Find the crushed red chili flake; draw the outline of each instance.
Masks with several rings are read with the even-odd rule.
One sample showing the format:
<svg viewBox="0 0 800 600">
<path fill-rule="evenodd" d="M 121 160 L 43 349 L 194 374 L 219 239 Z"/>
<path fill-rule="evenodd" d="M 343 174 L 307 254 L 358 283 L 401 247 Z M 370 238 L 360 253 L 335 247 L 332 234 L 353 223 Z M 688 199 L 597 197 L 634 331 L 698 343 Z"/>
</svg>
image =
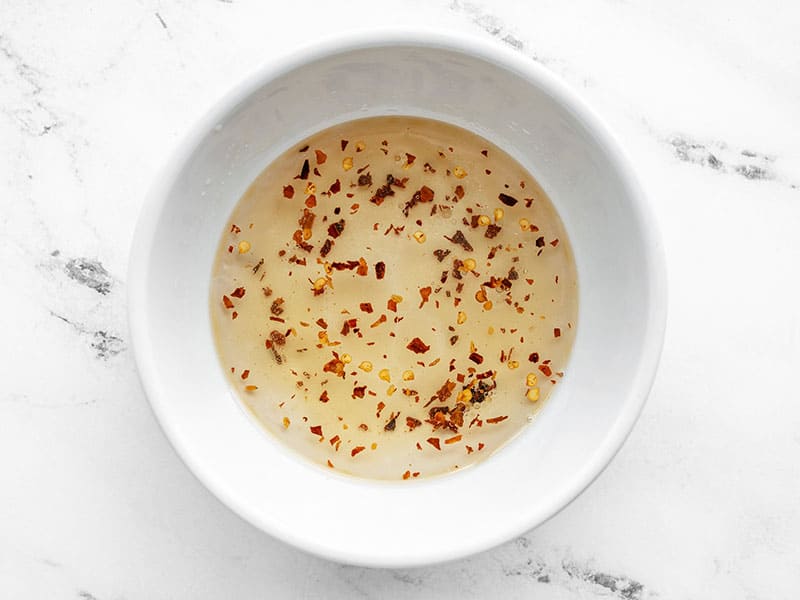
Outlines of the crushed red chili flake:
<svg viewBox="0 0 800 600">
<path fill-rule="evenodd" d="M 456 345 L 454 344 L 458 341 L 459 337 L 458 335 L 454 335 L 450 337 L 449 341 L 451 345 Z"/>
<path fill-rule="evenodd" d="M 368 303 L 360 303 L 359 305 L 359 309 L 368 314 L 373 312 L 373 308 L 371 303 L 367 302 Z"/>
<path fill-rule="evenodd" d="M 444 236 L 447 240 L 457 245 L 461 246 L 464 250 L 471 253 L 474 249 L 473 247 L 466 238 L 461 230 L 457 230 L 452 237 Z"/>
<path fill-rule="evenodd" d="M 340 219 L 340 220 L 331 224 L 328 228 L 328 235 L 332 238 L 336 239 L 341 235 L 345 228 L 345 219 Z"/>
<path fill-rule="evenodd" d="M 331 250 L 333 246 L 333 242 L 331 239 L 327 238 L 320 250 L 320 254 L 323 258 L 327 256 Z"/>
<path fill-rule="evenodd" d="M 288 199 L 289 199 L 293 198 L 295 190 L 294 189 L 292 185 L 287 185 L 283 187 L 283 196 Z"/>
<path fill-rule="evenodd" d="M 327 459 L 327 466 L 330 468 L 334 468 L 334 464 L 332 463 L 330 459 Z"/>
<path fill-rule="evenodd" d="M 364 398 L 366 390 L 366 385 L 362 386 L 358 386 L 353 388 L 352 396 L 354 399 L 357 398 Z"/>
<path fill-rule="evenodd" d="M 296 242 L 297 246 L 304 250 L 304 251 L 309 252 L 313 249 L 313 246 L 307 243 L 303 238 L 303 231 L 299 229 L 293 233 L 292 239 Z"/>
<path fill-rule="evenodd" d="M 449 438 L 445 439 L 445 444 L 451 444 L 456 443 L 462 439 L 462 434 L 458 434 Z"/>
<path fill-rule="evenodd" d="M 386 197 L 395 195 L 392 185 L 395 181 L 391 174 L 387 176 L 387 183 L 377 189 L 372 197 L 370 198 L 370 202 L 378 206 L 380 206 L 384 201 Z"/>
<path fill-rule="evenodd" d="M 541 237 L 541 236 L 536 239 L 535 244 L 537 248 L 541 248 L 545 246 L 545 242 L 544 237 Z"/>
<path fill-rule="evenodd" d="M 334 445 L 338 443 L 340 439 L 340 436 L 338 435 L 334 435 L 329 441 L 330 445 L 334 446 Z"/>
<path fill-rule="evenodd" d="M 387 321 L 387 318 L 385 314 L 381 314 L 379 318 L 369 326 L 372 328 L 374 328 Z"/>
<path fill-rule="evenodd" d="M 391 414 L 389 419 L 384 426 L 384 431 L 394 431 L 396 427 L 396 421 L 400 414 L 399 412 Z"/>
<path fill-rule="evenodd" d="M 421 308 L 428 301 L 432 291 L 432 288 L 429 286 L 425 286 L 427 287 L 420 288 L 419 291 L 421 297 L 421 301 L 418 308 Z"/>
<path fill-rule="evenodd" d="M 237 287 L 232 293 L 231 291 L 231 296 L 235 298 L 241 298 L 245 295 L 246 291 L 244 287 Z"/>
<path fill-rule="evenodd" d="M 342 139 L 340 142 L 342 152 L 343 151 L 346 149 L 346 148 L 349 142 L 349 140 Z"/>
<path fill-rule="evenodd" d="M 539 369 L 546 377 L 550 377 L 552 374 L 552 370 L 550 366 L 546 364 L 539 365 Z"/>
<path fill-rule="evenodd" d="M 537 363 L 539 360 L 539 354 L 536 352 L 534 352 L 529 355 L 528 360 L 533 363 Z"/>
<path fill-rule="evenodd" d="M 324 329 L 328 329 L 328 325 L 327 322 L 322 318 L 320 318 L 315 321 L 318 326 Z"/>
<path fill-rule="evenodd" d="M 321 150 L 316 149 L 315 152 L 316 161 L 318 165 L 321 165 L 325 163 L 327 159 L 327 155 Z"/>
<path fill-rule="evenodd" d="M 337 178 L 334 183 L 331 184 L 328 190 L 329 195 L 332 195 L 340 192 L 341 188 L 341 183 L 339 179 Z"/>
<path fill-rule="evenodd" d="M 323 390 L 322 394 L 320 396 L 319 401 L 323 403 L 327 403 L 330 399 L 327 390 Z"/>
<path fill-rule="evenodd" d="M 402 213 L 403 212 L 404 216 L 408 217 L 411 209 L 417 204 L 431 202 L 434 198 L 434 191 L 426 186 L 422 186 L 418 191 L 414 192 L 411 199 L 404 205 Z"/>
<path fill-rule="evenodd" d="M 440 446 L 440 442 L 439 438 L 435 437 L 431 437 L 426 440 L 430 445 L 431 445 L 438 450 L 441 450 Z"/>
<path fill-rule="evenodd" d="M 233 303 L 227 295 L 223 295 L 222 299 L 223 305 L 224 305 L 226 309 L 230 309 L 234 307 Z"/>
<path fill-rule="evenodd" d="M 316 207 L 317 203 L 316 202 L 316 196 L 312 194 L 307 197 L 304 203 L 307 208 L 312 208 Z"/>
<path fill-rule="evenodd" d="M 402 479 L 405 480 L 409 479 L 411 477 L 411 473 L 408 469 L 402 476 Z"/>
<path fill-rule="evenodd" d="M 234 310 L 231 315 L 232 320 L 236 319 L 238 316 L 238 312 Z"/>
<path fill-rule="evenodd" d="M 228 249 L 228 253 L 232 253 L 233 251 L 233 246 L 231 245 L 229 245 L 227 251 Z"/>
<path fill-rule="evenodd" d="M 323 434 L 321 425 L 314 425 L 316 426 L 311 426 L 310 429 L 311 433 L 312 433 L 318 436 L 323 437 Z"/>
<path fill-rule="evenodd" d="M 469 356 L 468 359 L 477 364 L 482 364 L 483 360 L 484 360 L 483 356 L 476 352 L 472 352 Z"/>
<path fill-rule="evenodd" d="M 425 344 L 419 337 L 415 337 L 406 347 L 413 352 L 417 354 L 423 354 L 427 352 L 430 348 L 430 346 Z"/>
<path fill-rule="evenodd" d="M 376 277 L 379 281 L 384 278 L 386 271 L 386 267 L 385 262 L 381 261 L 375 264 L 375 269 Z"/>
<path fill-rule="evenodd" d="M 519 202 L 516 198 L 504 193 L 500 193 L 498 197 L 501 202 L 505 205 L 511 207 L 515 206 Z"/>
<path fill-rule="evenodd" d="M 554 337 L 557 338 L 561 336 L 561 329 L 559 328 L 554 328 L 553 333 L 554 331 Z"/>
<path fill-rule="evenodd" d="M 359 175 L 357 182 L 358 186 L 367 187 L 372 185 L 372 177 L 369 172 L 364 174 Z"/>
<path fill-rule="evenodd" d="M 349 334 L 351 330 L 356 329 L 357 325 L 357 318 L 352 318 L 344 321 L 341 331 L 341 335 L 346 336 Z"/>
<path fill-rule="evenodd" d="M 273 315 L 277 316 L 281 315 L 284 311 L 282 305 L 286 302 L 282 297 L 278 297 L 271 303 L 270 311 Z"/>
<path fill-rule="evenodd" d="M 368 266 L 365 259 L 362 257 L 360 257 L 358 263 L 358 267 L 356 271 L 357 275 L 362 276 L 366 276 L 368 273 Z"/>
<path fill-rule="evenodd" d="M 439 262 L 442 262 L 451 252 L 450 250 L 446 249 L 438 249 L 433 252 L 433 253 Z"/>
<path fill-rule="evenodd" d="M 409 430 L 413 430 L 417 427 L 421 425 L 422 423 L 421 421 L 415 418 L 406 416 L 406 424 L 409 429 Z"/>
<path fill-rule="evenodd" d="M 478 446 L 478 451 L 482 450 L 485 446 L 483 443 L 479 443 Z"/>
<path fill-rule="evenodd" d="M 351 457 L 354 457 L 365 449 L 365 447 L 363 446 L 355 446 L 351 451 Z"/>
<path fill-rule="evenodd" d="M 484 237 L 491 239 L 495 238 L 503 228 L 495 224 L 489 224 L 486 229 L 485 234 L 484 232 Z M 489 258 L 493 258 L 493 254 L 492 256 Z"/>
<path fill-rule="evenodd" d="M 486 419 L 486 422 L 491 424 L 495 424 L 503 421 L 509 418 L 507 417 L 509 416 L 497 416 L 499 417 L 495 417 Z"/>
<path fill-rule="evenodd" d="M 246 380 L 249 377 L 250 371 L 249 369 L 245 369 L 241 374 L 240 376 L 242 380 Z"/>
<path fill-rule="evenodd" d="M 408 153 L 405 153 L 407 165 L 412 166 L 416 159 L 416 156 L 413 155 Z"/>
<path fill-rule="evenodd" d="M 301 168 L 300 174 L 294 177 L 296 179 L 307 180 L 310 172 L 310 167 L 309 160 L 305 159 Z"/>
</svg>

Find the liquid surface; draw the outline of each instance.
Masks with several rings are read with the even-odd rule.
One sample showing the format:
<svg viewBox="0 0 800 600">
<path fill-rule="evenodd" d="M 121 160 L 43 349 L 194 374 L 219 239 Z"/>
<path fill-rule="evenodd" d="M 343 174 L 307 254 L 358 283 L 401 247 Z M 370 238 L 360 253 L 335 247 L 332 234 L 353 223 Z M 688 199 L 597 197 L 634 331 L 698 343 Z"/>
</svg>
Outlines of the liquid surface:
<svg viewBox="0 0 800 600">
<path fill-rule="evenodd" d="M 211 316 L 219 357 L 236 395 L 267 431 L 315 463 L 357 476 L 395 480 L 432 476 L 465 467 L 490 455 L 529 423 L 561 379 L 574 339 L 577 311 L 576 269 L 565 231 L 553 205 L 529 173 L 506 153 L 474 133 L 437 121 L 405 117 L 379 117 L 345 123 L 320 132 L 281 155 L 261 173 L 236 205 L 219 245 L 211 286 Z"/>
</svg>

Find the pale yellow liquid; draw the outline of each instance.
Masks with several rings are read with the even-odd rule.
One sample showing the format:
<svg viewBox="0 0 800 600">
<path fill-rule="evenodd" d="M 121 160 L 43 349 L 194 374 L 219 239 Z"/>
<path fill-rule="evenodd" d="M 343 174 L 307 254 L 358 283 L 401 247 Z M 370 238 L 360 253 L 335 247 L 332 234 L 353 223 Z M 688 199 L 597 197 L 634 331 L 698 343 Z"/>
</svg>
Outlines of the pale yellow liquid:
<svg viewBox="0 0 800 600">
<path fill-rule="evenodd" d="M 239 201 L 220 240 L 211 287 L 211 314 L 218 354 L 236 395 L 268 432 L 317 464 L 356 476 L 397 480 L 436 475 L 465 467 L 487 457 L 527 426 L 562 378 L 574 338 L 577 312 L 576 269 L 567 236 L 554 206 L 530 174 L 509 155 L 479 136 L 442 122 L 410 117 L 379 117 L 345 123 L 320 132 L 280 156 L 262 172 Z M 463 425 L 435 428 L 429 411 L 437 406 L 457 410 L 463 404 Z M 370 201 L 389 176 L 407 181 L 379 205 Z M 402 210 L 423 185 L 433 192 L 433 199 Z M 334 269 L 332 263 L 363 260 L 368 273 Z M 476 373 L 496 387 L 477 403 Z M 308 204 L 316 218 L 306 232 L 299 222 Z M 430 349 L 417 354 L 406 346 L 417 337 Z M 458 231 L 464 235 L 472 250 L 447 240 Z M 332 239 L 328 226 L 344 219 L 342 235 Z M 434 397 L 447 381 L 454 388 L 448 399 Z M 286 335 L 284 345 L 266 343 L 273 331 Z M 343 324 L 356 318 L 358 330 L 343 334 Z M 391 296 L 401 296 L 395 312 L 386 307 Z M 338 366 L 344 377 L 323 370 L 324 364 Z M 385 278 L 376 278 L 377 262 L 385 262 Z M 421 288 L 431 287 L 430 299 L 422 305 Z M 500 193 L 517 200 L 513 207 L 502 203 Z M 327 257 L 320 254 L 327 238 L 333 242 Z M 502 227 L 493 239 L 486 236 L 492 225 Z M 433 251 L 450 250 L 440 263 Z M 372 303 L 372 314 L 360 309 L 360 303 Z M 422 422 L 411 430 L 406 417 Z M 307 159 L 308 179 L 299 178 Z M 492 289 L 491 277 L 504 282 Z M 244 288 L 244 295 L 236 298 L 235 288 Z"/>
</svg>

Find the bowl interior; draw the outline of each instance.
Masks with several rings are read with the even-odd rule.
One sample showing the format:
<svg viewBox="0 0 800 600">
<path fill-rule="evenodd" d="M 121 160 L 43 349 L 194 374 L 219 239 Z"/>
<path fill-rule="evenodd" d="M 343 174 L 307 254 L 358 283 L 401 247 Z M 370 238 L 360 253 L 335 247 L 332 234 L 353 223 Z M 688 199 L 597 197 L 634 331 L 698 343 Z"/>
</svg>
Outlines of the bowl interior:
<svg viewBox="0 0 800 600">
<path fill-rule="evenodd" d="M 507 50 L 473 42 L 382 40 L 317 49 L 258 76 L 235 91 L 191 137 L 154 188 L 137 232 L 131 265 L 131 323 L 141 376 L 158 418 L 184 460 L 214 493 L 252 523 L 280 538 L 327 557 L 359 564 L 401 566 L 455 558 L 495 545 L 544 521 L 576 496 L 604 467 L 625 439 L 644 401 L 657 361 L 663 326 L 663 294 L 658 247 L 639 191 L 616 147 L 591 114 L 543 70 Z M 566 377 L 533 425 L 488 460 L 457 474 L 415 482 L 381 483 L 342 477 L 305 463 L 256 426 L 229 391 L 214 351 L 208 311 L 208 286 L 216 244 L 232 207 L 256 175 L 279 153 L 311 133 L 344 120 L 383 114 L 404 114 L 432 117 L 473 130 L 514 155 L 538 179 L 558 209 L 571 239 L 578 269 L 580 302 L 577 337 Z M 431 513 L 444 510 L 458 533 L 447 535 L 430 526 Z"/>
</svg>

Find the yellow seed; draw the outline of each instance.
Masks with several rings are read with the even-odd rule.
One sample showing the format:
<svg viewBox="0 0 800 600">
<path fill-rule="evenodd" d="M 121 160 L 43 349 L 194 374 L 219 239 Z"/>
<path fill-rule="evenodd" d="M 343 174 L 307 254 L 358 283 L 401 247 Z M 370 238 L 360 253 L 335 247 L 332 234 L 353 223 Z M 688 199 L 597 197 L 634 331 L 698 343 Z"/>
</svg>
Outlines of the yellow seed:
<svg viewBox="0 0 800 600">
<path fill-rule="evenodd" d="M 368 361 L 362 361 L 359 365 L 360 369 L 366 372 L 371 372 L 373 368 L 372 362 Z"/>
<path fill-rule="evenodd" d="M 455 177 L 461 179 L 467 176 L 467 172 L 461 167 L 457 166 L 453 168 L 453 173 Z"/>
<path fill-rule="evenodd" d="M 356 152 L 360 152 L 366 149 L 366 145 L 364 141 L 358 141 L 356 144 Z"/>
<path fill-rule="evenodd" d="M 287 417 L 283 417 L 282 423 L 284 428 L 288 428 L 290 425 L 290 419 Z"/>
<path fill-rule="evenodd" d="M 374 441 L 371 445 L 371 449 L 373 450 L 377 449 L 377 443 L 374 443 Z"/>
<path fill-rule="evenodd" d="M 526 383 L 527 387 L 536 387 L 537 385 L 538 380 L 537 375 L 533 373 L 529 373 L 526 378 Z"/>
<path fill-rule="evenodd" d="M 249 242 L 245 241 L 241 241 L 238 245 L 238 251 L 240 254 L 244 254 L 248 252 L 251 248 L 251 244 Z"/>
<path fill-rule="evenodd" d="M 392 396 L 395 392 L 397 390 L 396 386 L 392 384 L 388 387 L 386 392 L 387 396 Z"/>
<path fill-rule="evenodd" d="M 478 218 L 478 224 L 482 226 L 486 226 L 490 224 L 491 220 L 489 216 L 485 215 L 480 215 Z"/>
<path fill-rule="evenodd" d="M 352 361 L 352 357 L 348 354 L 346 353 L 341 355 L 341 360 L 344 364 L 348 364 Z"/>
<path fill-rule="evenodd" d="M 513 370 L 519 367 L 519 362 L 515 360 L 508 360 L 507 363 L 508 368 Z"/>
<path fill-rule="evenodd" d="M 489 335 L 491 335 L 493 334 L 495 330 L 493 326 L 489 326 L 487 331 Z"/>
<path fill-rule="evenodd" d="M 463 311 L 459 311 L 457 317 L 457 324 L 462 324 L 467 320 L 467 316 L 466 315 Z"/>
<path fill-rule="evenodd" d="M 471 399 L 473 394 L 470 388 L 466 388 L 460 392 L 457 397 L 457 402 L 469 402 Z"/>
<path fill-rule="evenodd" d="M 529 389 L 526 394 L 526 397 L 529 401 L 534 402 L 538 401 L 540 397 L 540 392 L 539 388 L 535 387 Z"/>
<path fill-rule="evenodd" d="M 316 187 L 314 183 L 312 182 L 308 182 L 305 191 L 306 194 L 314 194 L 316 191 Z"/>
<path fill-rule="evenodd" d="M 425 233 L 419 230 L 413 234 L 414 239 L 420 244 L 425 242 L 426 241 L 426 237 Z"/>
<path fill-rule="evenodd" d="M 492 309 L 493 305 L 492 301 L 488 300 L 490 301 L 486 301 L 483 305 L 484 310 L 488 310 L 487 311 Z"/>
<path fill-rule="evenodd" d="M 309 240 L 312 236 L 312 230 L 309 228 L 304 228 L 303 231 L 303 238 L 305 241 Z"/>
<path fill-rule="evenodd" d="M 521 227 L 522 231 L 526 231 L 530 228 L 530 224 L 529 220 L 525 218 L 521 218 L 519 221 L 520 229 Z"/>
<path fill-rule="evenodd" d="M 472 258 L 467 258 L 463 263 L 463 268 L 467 271 L 473 271 L 476 267 L 477 266 L 476 261 Z"/>
<path fill-rule="evenodd" d="M 323 277 L 321 277 L 314 281 L 313 286 L 315 290 L 321 290 L 326 285 L 327 281 L 327 279 Z"/>
<path fill-rule="evenodd" d="M 476 301 L 483 303 L 487 301 L 486 291 L 482 288 L 481 288 L 476 292 L 475 297 Z"/>
<path fill-rule="evenodd" d="M 503 209 L 498 207 L 494 209 L 494 217 L 495 221 L 497 221 L 501 220 L 504 216 L 504 211 Z"/>
<path fill-rule="evenodd" d="M 378 375 L 380 379 L 386 381 L 386 382 L 390 382 L 390 373 L 388 369 L 385 368 L 380 370 Z"/>
<path fill-rule="evenodd" d="M 414 371 L 410 370 L 405 370 L 402 375 L 402 379 L 405 381 L 410 381 L 415 379 Z"/>
<path fill-rule="evenodd" d="M 394 295 L 394 293 L 391 297 L 391 298 L 395 303 L 399 303 L 403 301 L 403 297 L 398 295 Z"/>
<path fill-rule="evenodd" d="M 353 158 L 351 157 L 345 157 L 342 162 L 342 167 L 344 171 L 348 171 L 353 168 Z"/>
</svg>

